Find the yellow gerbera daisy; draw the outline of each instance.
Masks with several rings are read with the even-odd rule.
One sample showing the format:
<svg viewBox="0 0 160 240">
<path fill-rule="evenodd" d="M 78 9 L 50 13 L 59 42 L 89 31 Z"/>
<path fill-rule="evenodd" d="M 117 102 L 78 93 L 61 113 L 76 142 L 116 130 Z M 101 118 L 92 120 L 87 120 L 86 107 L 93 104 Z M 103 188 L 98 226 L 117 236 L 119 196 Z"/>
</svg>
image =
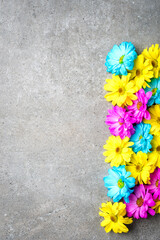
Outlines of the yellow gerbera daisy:
<svg viewBox="0 0 160 240">
<path fill-rule="evenodd" d="M 150 82 L 153 77 L 153 68 L 150 60 L 145 60 L 143 55 L 142 54 L 138 56 L 134 63 L 134 67 L 133 70 L 130 71 L 132 80 L 134 78 L 135 83 L 139 91 L 143 86 L 145 88 L 147 85 L 149 88 L 149 84 L 148 86 L 147 82 Z"/>
<path fill-rule="evenodd" d="M 148 160 L 151 165 L 150 173 L 153 173 L 155 170 L 157 166 L 157 161 L 155 156 L 153 155 L 151 155 L 151 153 L 146 154 L 148 155 Z"/>
<path fill-rule="evenodd" d="M 160 51 L 159 44 L 154 44 L 156 45 L 152 45 L 148 50 L 147 48 L 143 50 L 143 52 L 142 53 L 145 58 L 145 59 L 149 59 L 150 60 L 153 67 L 154 77 L 154 78 L 158 78 L 159 77 L 160 67 Z"/>
<path fill-rule="evenodd" d="M 107 84 L 103 85 L 105 90 L 111 92 L 107 94 L 106 93 L 105 97 L 107 101 L 112 101 L 113 106 L 114 105 L 118 104 L 117 105 L 121 107 L 123 104 L 126 105 L 132 105 L 132 100 L 136 100 L 137 99 L 137 95 L 133 94 L 137 92 L 137 88 L 134 81 L 130 81 L 131 74 L 126 75 L 128 76 L 122 76 L 121 78 L 118 76 L 113 75 L 112 78 L 113 79 L 106 79 Z"/>
<path fill-rule="evenodd" d="M 148 110 L 151 116 L 151 119 L 149 120 L 144 119 L 144 122 L 147 123 L 151 124 L 151 128 L 150 133 L 155 135 L 159 135 L 160 133 L 160 105 L 152 105 Z"/>
<path fill-rule="evenodd" d="M 132 148 L 129 147 L 134 144 L 133 142 L 129 142 L 129 138 L 127 137 L 126 137 L 123 139 L 120 138 L 120 136 L 110 136 L 108 140 L 107 140 L 105 145 L 103 146 L 106 151 L 102 154 L 106 157 L 105 161 L 109 163 L 111 162 L 111 166 L 113 167 L 114 166 L 118 167 L 120 165 L 126 165 L 127 162 L 130 162 L 132 154 L 133 154 Z"/>
<path fill-rule="evenodd" d="M 160 168 L 160 136 L 157 136 L 155 135 L 152 140 L 151 143 L 152 147 L 151 151 L 152 149 L 152 152 L 148 154 L 150 159 L 153 161 L 155 161 L 155 168 L 158 167 Z"/>
<path fill-rule="evenodd" d="M 148 158 L 147 154 L 140 151 L 136 154 L 134 153 L 132 156 L 131 160 L 126 166 L 126 171 L 127 171 L 131 172 L 131 176 L 135 178 L 136 180 L 136 184 L 143 184 L 143 181 L 146 184 L 148 184 L 150 179 L 150 172 L 152 171 L 154 164 L 155 166 L 155 161 L 150 160 L 152 159 L 146 159 Z"/>
<path fill-rule="evenodd" d="M 123 224 L 130 224 L 133 222 L 132 218 L 124 217 L 126 214 L 126 206 L 124 203 L 120 202 L 119 203 L 117 202 L 113 204 L 110 202 L 106 202 L 108 203 L 102 203 L 99 214 L 100 216 L 104 217 L 104 219 L 101 223 L 101 226 L 106 228 L 105 229 L 105 230 L 107 233 L 111 231 L 112 230 L 116 233 L 120 233 L 124 232 L 126 233 L 129 231 L 127 227 Z"/>
<path fill-rule="evenodd" d="M 156 204 L 154 204 L 156 205 L 151 208 L 154 209 L 156 214 L 157 213 L 160 213 L 160 200 L 157 198 L 158 199 L 154 200 Z"/>
</svg>

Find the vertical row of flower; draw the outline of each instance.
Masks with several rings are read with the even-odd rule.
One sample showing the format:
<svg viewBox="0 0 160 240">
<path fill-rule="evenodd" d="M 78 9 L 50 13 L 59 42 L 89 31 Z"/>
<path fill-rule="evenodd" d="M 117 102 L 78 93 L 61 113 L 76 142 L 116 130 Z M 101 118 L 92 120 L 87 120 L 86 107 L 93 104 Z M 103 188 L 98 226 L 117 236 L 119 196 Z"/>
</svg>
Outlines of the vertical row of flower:
<svg viewBox="0 0 160 240">
<path fill-rule="evenodd" d="M 107 71 L 113 74 L 111 79 L 107 79 L 104 88 L 107 92 L 105 96 L 106 100 L 112 102 L 112 108 L 108 110 L 108 114 L 106 117 L 106 123 L 109 127 L 111 135 L 104 146 L 105 151 L 104 154 L 106 163 L 110 163 L 112 168 L 108 170 L 108 174 L 104 179 L 104 184 L 108 191 L 107 196 L 111 198 L 113 202 L 102 203 L 99 214 L 105 219 L 101 223 L 101 227 L 105 227 L 105 231 L 108 232 L 112 230 L 116 233 L 128 232 L 126 225 L 132 223 L 133 219 L 146 218 L 150 215 L 155 215 L 155 213 L 160 213 L 160 104 L 160 49 L 158 44 L 152 45 L 149 49 L 145 48 L 140 55 L 137 55 L 134 45 L 132 43 L 122 42 L 119 46 L 115 45 L 111 51 L 107 54 L 106 63 Z"/>
</svg>

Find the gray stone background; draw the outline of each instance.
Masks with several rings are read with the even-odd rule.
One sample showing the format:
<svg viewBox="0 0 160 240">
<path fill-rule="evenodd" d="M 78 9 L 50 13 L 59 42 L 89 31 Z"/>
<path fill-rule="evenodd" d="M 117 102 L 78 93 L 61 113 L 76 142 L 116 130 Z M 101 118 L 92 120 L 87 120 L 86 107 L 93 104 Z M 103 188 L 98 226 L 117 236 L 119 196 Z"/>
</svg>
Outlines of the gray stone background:
<svg viewBox="0 0 160 240">
<path fill-rule="evenodd" d="M 104 162 L 103 151 L 103 145 L 110 134 L 104 122 L 107 109 L 112 106 L 105 101 L 103 87 L 107 74 L 104 64 L 107 53 L 114 45 L 126 41 L 132 41 L 139 53 L 145 48 L 154 43 L 160 43 L 160 13 L 160 0 L 154 0 L 47 0 L 0 0 L 0 7 L 0 105 L 1 113 L 0 124 L 1 128 L 0 135 L 0 151 L 1 155 L 0 172 L 0 240 L 129 240 L 160 240 L 160 216 L 150 217 L 145 220 L 136 220 L 132 225 L 128 234 L 117 235 L 112 233 L 107 234 L 100 226 L 101 219 L 98 214 L 101 203 L 109 200 L 106 195 L 107 191 L 104 187 L 103 178 L 107 173 L 108 165 Z"/>
</svg>

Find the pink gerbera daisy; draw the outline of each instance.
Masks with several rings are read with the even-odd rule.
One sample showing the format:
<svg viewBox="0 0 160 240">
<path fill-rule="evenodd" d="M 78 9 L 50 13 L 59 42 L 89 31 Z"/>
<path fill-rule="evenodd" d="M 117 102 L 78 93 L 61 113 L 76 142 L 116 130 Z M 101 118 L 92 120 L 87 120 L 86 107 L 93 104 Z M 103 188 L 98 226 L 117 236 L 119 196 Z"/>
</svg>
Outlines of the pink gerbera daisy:
<svg viewBox="0 0 160 240">
<path fill-rule="evenodd" d="M 150 91 L 146 93 L 145 93 L 144 89 L 140 89 L 136 94 L 137 98 L 137 100 L 134 100 L 132 105 L 127 107 L 129 108 L 128 109 L 131 114 L 133 119 L 134 119 L 134 123 L 138 123 L 142 122 L 143 118 L 147 119 L 148 121 L 150 118 L 150 114 L 147 110 L 147 105 L 148 101 L 151 97 L 152 96 L 152 92 Z"/>
<path fill-rule="evenodd" d="M 160 201 L 160 168 L 158 168 L 153 172 L 155 173 L 150 174 L 150 180 L 151 184 L 147 186 L 147 187 L 149 191 L 149 192 L 153 194 L 153 198 L 154 200 L 158 198 L 159 198 Z"/>
<path fill-rule="evenodd" d="M 134 190 L 134 194 L 131 194 L 129 197 L 129 203 L 126 203 L 126 209 L 128 217 L 130 217 L 132 216 L 137 219 L 142 218 L 147 218 L 147 212 L 153 216 L 154 214 L 155 216 L 155 211 L 150 207 L 152 207 L 156 204 L 155 203 L 151 194 L 151 193 L 148 192 L 148 189 L 145 189 L 144 185 L 142 184 L 140 185 L 135 187 Z"/>
<path fill-rule="evenodd" d="M 106 124 L 109 125 L 109 129 L 112 135 L 116 136 L 120 136 L 122 140 L 123 139 L 126 137 L 126 136 L 130 138 L 133 133 L 134 135 L 135 129 L 134 131 L 133 124 L 134 120 L 131 118 L 130 113 L 127 112 L 126 109 L 122 108 L 123 107 L 114 106 L 113 109 L 108 110 L 109 115 L 107 115 L 106 120 Z"/>
</svg>

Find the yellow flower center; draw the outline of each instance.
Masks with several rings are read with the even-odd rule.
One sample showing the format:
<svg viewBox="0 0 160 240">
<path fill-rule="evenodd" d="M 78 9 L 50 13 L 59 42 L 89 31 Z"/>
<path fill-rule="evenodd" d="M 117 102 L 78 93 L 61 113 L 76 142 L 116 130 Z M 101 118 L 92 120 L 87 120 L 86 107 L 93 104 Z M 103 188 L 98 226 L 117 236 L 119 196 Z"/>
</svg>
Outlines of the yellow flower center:
<svg viewBox="0 0 160 240">
<path fill-rule="evenodd" d="M 158 65 L 156 60 L 152 60 L 152 63 L 151 61 L 153 68 L 156 67 L 158 66 L 156 65 Z"/>
<path fill-rule="evenodd" d="M 116 153 L 119 153 L 120 151 L 120 147 L 118 147 L 115 149 Z"/>
<path fill-rule="evenodd" d="M 119 179 L 117 184 L 118 184 L 119 189 L 120 188 L 123 188 L 124 186 L 124 181 L 123 183 L 122 179 Z"/>
<path fill-rule="evenodd" d="M 122 55 L 119 60 L 119 63 L 122 64 L 123 63 L 123 59 L 125 55 Z"/>
<path fill-rule="evenodd" d="M 138 68 L 136 71 L 136 76 L 139 77 L 141 73 L 141 72 Z"/>
<path fill-rule="evenodd" d="M 144 136 L 140 135 L 139 139 L 140 141 L 143 137 Z"/>
<path fill-rule="evenodd" d="M 124 89 L 120 87 L 118 90 L 119 93 L 122 94 L 124 93 Z"/>
<path fill-rule="evenodd" d="M 159 151 L 160 151 L 160 145 L 158 146 L 157 146 L 156 150 Z"/>
<path fill-rule="evenodd" d="M 144 199 L 143 201 L 142 197 L 141 197 L 137 199 L 136 204 L 139 206 L 137 207 L 141 207 L 143 205 Z"/>
<path fill-rule="evenodd" d="M 139 101 L 137 104 L 137 109 L 139 110 L 142 105 L 143 105 L 142 102 Z"/>
<path fill-rule="evenodd" d="M 159 181 L 160 180 L 157 180 L 155 185 L 157 186 L 155 187 L 158 187 Z"/>
<path fill-rule="evenodd" d="M 117 216 L 113 215 L 111 215 L 110 218 L 112 222 L 116 223 L 118 220 Z"/>
<path fill-rule="evenodd" d="M 152 92 L 153 97 L 156 93 L 158 88 L 154 88 L 152 91 Z"/>
<path fill-rule="evenodd" d="M 157 122 L 160 123 L 160 117 L 157 117 Z"/>
<path fill-rule="evenodd" d="M 137 164 L 139 165 L 136 165 L 136 169 L 138 173 L 139 172 L 143 169 L 142 168 L 141 164 Z"/>
</svg>

